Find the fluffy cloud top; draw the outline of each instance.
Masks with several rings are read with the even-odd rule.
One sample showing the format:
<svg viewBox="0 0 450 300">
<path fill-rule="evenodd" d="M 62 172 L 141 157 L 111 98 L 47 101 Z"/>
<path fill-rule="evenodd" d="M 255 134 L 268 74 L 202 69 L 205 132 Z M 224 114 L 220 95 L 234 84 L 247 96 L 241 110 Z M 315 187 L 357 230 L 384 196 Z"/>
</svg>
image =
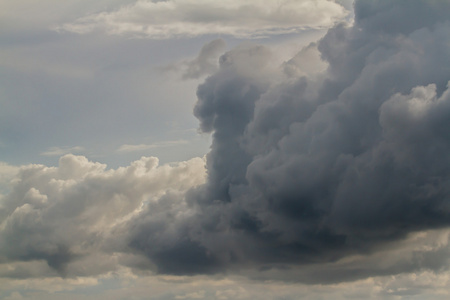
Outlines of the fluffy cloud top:
<svg viewBox="0 0 450 300">
<path fill-rule="evenodd" d="M 104 241 L 115 226 L 147 206 L 153 207 L 159 205 L 159 198 L 165 195 L 179 195 L 204 181 L 204 161 L 199 158 L 179 164 L 158 166 L 158 159 L 151 157 L 144 157 L 127 167 L 114 170 L 107 170 L 105 165 L 91 162 L 82 156 L 66 155 L 61 158 L 58 167 L 46 167 L 42 165 L 31 165 L 22 167 L 18 173 L 11 191 L 3 200 L 0 209 L 1 228 L 0 247 L 0 261 L 30 261 L 43 260 L 61 275 L 72 274 L 79 275 L 97 273 L 115 269 L 114 259 L 108 257 L 103 261 L 104 256 L 97 254 L 104 245 Z M 75 261 L 83 266 L 74 265 L 72 273 L 67 270 L 67 265 Z M 22 276 L 32 276 L 32 268 Z M 47 271 L 48 276 L 53 272 Z"/>
<path fill-rule="evenodd" d="M 158 39 L 163 39 L 175 37 L 190 37 L 208 34 L 224 34 L 242 38 L 267 36 L 267 35 L 296 32 L 300 29 L 309 28 L 327 28 L 346 17 L 347 11 L 341 6 L 333 1 L 325 0 L 285 0 L 281 1 L 253 0 L 238 1 L 234 0 L 224 1 L 202 0 L 183 0 L 157 1 L 139 0 L 134 4 L 123 7 L 115 11 L 90 15 L 79 19 L 74 22 L 62 25 L 59 29 L 78 33 L 85 33 L 100 29 L 114 35 L 128 35 Z"/>
</svg>

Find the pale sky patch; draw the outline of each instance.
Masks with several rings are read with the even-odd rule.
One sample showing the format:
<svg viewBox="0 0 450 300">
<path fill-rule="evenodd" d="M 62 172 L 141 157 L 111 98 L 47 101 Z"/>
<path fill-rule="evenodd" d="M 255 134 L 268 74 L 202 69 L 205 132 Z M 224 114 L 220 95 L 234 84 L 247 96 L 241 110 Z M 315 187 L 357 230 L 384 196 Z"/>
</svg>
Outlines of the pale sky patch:
<svg viewBox="0 0 450 300">
<path fill-rule="evenodd" d="M 41 155 L 46 156 L 60 156 L 71 153 L 76 154 L 82 152 L 86 150 L 82 147 L 80 146 L 75 146 L 73 147 L 51 147 L 47 150 L 41 153 Z"/>
<path fill-rule="evenodd" d="M 143 151 L 156 148 L 171 147 L 183 145 L 188 144 L 189 142 L 185 140 L 174 140 L 170 141 L 164 141 L 158 142 L 151 144 L 125 144 L 120 146 L 117 150 L 117 152 L 125 153 L 128 152 L 132 152 Z"/>
</svg>

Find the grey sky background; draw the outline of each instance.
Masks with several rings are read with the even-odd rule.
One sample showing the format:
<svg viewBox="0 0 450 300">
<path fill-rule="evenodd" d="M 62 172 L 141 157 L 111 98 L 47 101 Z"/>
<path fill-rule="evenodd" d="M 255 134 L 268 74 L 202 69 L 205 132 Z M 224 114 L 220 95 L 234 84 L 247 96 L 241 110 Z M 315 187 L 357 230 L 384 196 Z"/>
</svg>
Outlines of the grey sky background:
<svg viewBox="0 0 450 300">
<path fill-rule="evenodd" d="M 196 134 L 197 122 L 191 112 L 196 99 L 195 92 L 197 86 L 211 68 L 189 78 L 183 75 L 188 61 L 195 59 L 203 45 L 218 38 L 227 39 L 222 42 L 232 47 L 246 40 L 236 38 L 233 30 L 229 34 L 212 30 L 198 33 L 182 32 L 175 36 L 147 36 L 124 30 L 117 33 L 108 29 L 133 24 L 138 27 L 143 20 L 152 20 L 158 13 L 144 5 L 159 7 L 165 3 L 122 1 L 67 1 L 63 3 L 26 1 L 17 2 L 3 1 L 2 8 L 2 65 L 2 132 L 1 136 L 2 160 L 17 164 L 37 162 L 56 165 L 58 156 L 49 159 L 50 153 L 64 153 L 75 147 L 77 153 L 95 157 L 114 168 L 141 157 L 143 152 L 133 155 L 114 152 L 123 145 L 151 145 L 169 141 L 188 141 L 181 151 L 171 147 L 154 147 L 150 154 L 160 157 L 165 162 L 183 160 L 202 155 L 208 150 L 209 138 Z M 172 24 L 178 25 L 176 18 L 186 14 L 194 14 L 189 18 L 194 18 L 199 5 L 194 1 L 166 2 L 173 5 L 170 16 L 161 19 L 163 30 L 170 32 Z M 245 27 L 245 14 L 233 24 L 232 16 L 226 16 L 225 22 L 237 30 L 243 29 L 248 37 L 260 27 L 279 23 L 276 15 L 252 28 Z M 283 35 L 281 40 L 257 39 L 252 42 L 276 43 L 293 39 L 292 43 L 303 44 L 312 39 L 317 39 L 323 31 L 311 30 L 304 38 L 291 35 Z M 324 20 L 315 25 L 313 20 L 305 20 L 305 24 L 320 28 L 331 25 L 333 21 L 325 18 L 342 18 L 345 10 L 334 4 L 331 10 L 324 13 Z M 112 16 L 131 9 L 127 21 L 119 18 L 111 24 L 104 24 L 102 19 L 96 20 L 97 16 L 108 14 Z M 84 21 L 87 15 L 90 20 L 86 26 L 93 29 L 78 35 L 72 27 Z M 199 27 L 211 28 L 202 22 L 202 14 L 208 17 L 207 7 L 199 13 Z M 231 10 L 239 11 L 239 2 L 230 1 Z M 177 72 L 167 72 L 168 66 L 181 65 Z M 217 3 L 208 0 L 212 10 L 221 10 Z M 216 64 L 221 53 L 217 52 L 209 59 Z M 261 9 L 266 3 L 255 1 L 254 7 Z M 180 27 L 189 30 L 189 24 L 196 24 L 195 19 Z M 314 5 L 309 4 L 313 12 L 322 13 Z M 220 21 L 216 23 L 213 18 L 212 25 L 222 29 Z M 286 26 L 293 27 L 292 20 Z"/>
<path fill-rule="evenodd" d="M 448 117 L 450 113 L 450 4 L 446 1 L 405 0 L 393 1 L 270 0 L 226 1 L 194 0 L 140 1 L 7 1 L 0 1 L 0 299 L 448 299 L 450 292 L 449 254 L 450 190 Z"/>
</svg>

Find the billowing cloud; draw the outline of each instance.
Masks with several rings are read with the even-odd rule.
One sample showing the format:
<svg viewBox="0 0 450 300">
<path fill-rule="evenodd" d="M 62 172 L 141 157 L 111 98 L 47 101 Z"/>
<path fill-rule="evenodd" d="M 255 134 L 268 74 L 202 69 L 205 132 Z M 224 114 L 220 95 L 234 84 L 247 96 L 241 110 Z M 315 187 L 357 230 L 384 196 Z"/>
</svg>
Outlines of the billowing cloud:
<svg viewBox="0 0 450 300">
<path fill-rule="evenodd" d="M 312 264 L 312 269 L 303 276 L 295 275 L 295 279 L 310 282 L 331 282 L 428 269 L 436 270 L 446 266 L 447 246 L 419 254 L 395 255 L 391 252 L 393 260 L 377 267 L 368 254 L 392 250 L 416 232 L 424 232 L 450 225 L 448 157 L 450 142 L 446 129 L 450 105 L 449 78 L 449 21 L 442 13 L 450 8 L 448 3 L 416 1 L 411 2 L 361 1 L 355 3 L 355 23 L 351 26 L 337 25 L 318 43 L 317 48 L 328 67 L 314 76 L 304 76 L 301 70 L 307 60 L 301 57 L 314 54 L 315 45 L 310 46 L 276 71 L 268 62 L 277 54 L 262 46 L 241 46 L 220 57 L 220 69 L 198 88 L 198 101 L 194 111 L 203 132 L 212 132 L 213 140 L 207 159 L 208 179 L 206 184 L 187 193 L 187 201 L 197 210 L 192 218 L 180 219 L 164 240 L 154 238 L 162 225 L 151 219 L 144 221 L 149 211 L 129 223 L 132 236 L 128 244 L 155 264 L 159 272 L 175 274 L 209 273 L 258 267 L 263 269 L 274 270 Z M 340 263 L 359 254 L 365 258 L 351 267 Z M 410 21 L 406 13 L 427 16 L 418 24 Z M 439 264 L 430 257 L 441 257 Z"/>
<path fill-rule="evenodd" d="M 189 188 L 204 182 L 204 161 L 199 158 L 173 165 L 158 166 L 158 159 L 151 157 L 144 157 L 128 166 L 108 171 L 105 165 L 88 161 L 85 157 L 70 155 L 61 157 L 58 167 L 46 167 L 42 165 L 32 165 L 21 167 L 17 175 L 11 192 L 3 198 L 0 210 L 1 227 L 0 242 L 0 261 L 6 262 L 21 261 L 43 261 L 60 275 L 89 275 L 101 273 L 115 269 L 117 265 L 116 259 L 111 258 L 111 253 L 106 256 L 100 250 L 113 227 L 147 206 L 159 206 L 159 198 L 165 195 L 180 195 Z M 32 276 L 34 269 L 46 270 L 38 264 L 21 272 L 23 277 Z M 51 269 L 44 272 L 38 272 L 41 276 L 46 273 L 52 275 Z M 16 273 L 10 267 L 9 272 Z M 69 268 L 68 263 L 73 263 Z"/>
<path fill-rule="evenodd" d="M 234 36 L 239 38 L 260 37 L 276 34 L 293 33 L 305 28 L 326 28 L 345 18 L 348 12 L 340 5 L 333 1 L 325 0 L 285 0 L 281 1 L 253 0 L 240 1 L 186 0 L 155 1 L 139 0 L 135 4 L 124 6 L 115 11 L 98 13 L 81 18 L 72 23 L 63 24 L 58 29 L 82 34 L 98 30 L 103 30 L 110 34 L 119 35 L 128 35 L 158 39 L 164 39 L 176 37 L 191 37 L 209 34 L 222 34 Z"/>
<path fill-rule="evenodd" d="M 156 158 L 143 158 L 124 168 L 112 170 L 79 156 L 63 156 L 58 167 L 25 166 L 18 174 L 11 192 L 1 200 L 0 260 L 17 268 L 4 268 L 3 276 L 29 277 L 38 274 L 73 276 L 105 274 L 120 267 L 128 268 L 137 274 L 168 274 L 173 275 L 218 274 L 240 275 L 250 279 L 352 286 L 348 281 L 380 287 L 372 294 L 361 294 L 360 298 L 414 295 L 448 283 L 450 206 L 450 137 L 448 133 L 450 110 L 450 36 L 449 3 L 442 1 L 355 1 L 355 23 L 335 25 L 318 43 L 311 44 L 281 65 L 273 65 L 277 53 L 264 46 L 247 44 L 235 48 L 220 57 L 218 69 L 198 87 L 194 114 L 200 120 L 200 131 L 212 134 L 212 144 L 205 163 L 201 158 L 178 164 L 158 166 Z M 197 289 L 166 297 L 191 298 L 212 296 L 208 289 Z M 164 7 L 178 2 L 141 2 L 127 8 L 132 17 L 137 6 Z M 236 298 L 236 291 L 219 290 L 215 298 Z M 111 18 L 114 13 L 87 19 Z M 419 274 L 421 279 L 414 283 L 412 273 Z M 392 275 L 399 281 L 388 281 L 386 275 Z M 28 274 L 20 264 L 30 264 Z M 410 16 L 422 16 L 418 22 Z M 147 145 L 134 145 L 139 150 Z"/>
</svg>

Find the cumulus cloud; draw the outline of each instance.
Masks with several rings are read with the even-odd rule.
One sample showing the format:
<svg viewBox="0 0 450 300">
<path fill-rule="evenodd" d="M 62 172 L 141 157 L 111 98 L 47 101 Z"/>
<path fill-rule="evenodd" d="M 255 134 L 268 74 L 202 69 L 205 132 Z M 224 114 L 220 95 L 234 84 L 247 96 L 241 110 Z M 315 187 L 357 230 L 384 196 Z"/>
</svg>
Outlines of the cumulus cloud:
<svg viewBox="0 0 450 300">
<path fill-rule="evenodd" d="M 158 39 L 165 39 L 175 37 L 190 37 L 211 34 L 222 34 L 234 36 L 239 38 L 260 37 L 276 34 L 294 33 L 305 28 L 326 28 L 345 18 L 348 12 L 340 5 L 333 1 L 325 0 L 304 0 L 300 1 L 286 0 L 281 1 L 253 0 L 239 1 L 187 0 L 154 1 L 140 0 L 131 5 L 124 6 L 115 11 L 98 13 L 81 18 L 72 23 L 63 24 L 58 29 L 82 34 L 98 30 L 105 30 L 108 34 L 121 35 L 128 35 Z"/>
<path fill-rule="evenodd" d="M 356 1 L 355 6 L 355 23 L 351 26 L 340 24 L 331 29 L 317 45 L 312 44 L 276 70 L 268 63 L 275 54 L 263 46 L 241 46 L 221 56 L 219 70 L 205 81 L 197 90 L 198 101 L 194 109 L 202 131 L 212 133 L 213 139 L 207 159 L 208 178 L 206 184 L 187 193 L 187 202 L 197 210 L 192 218 L 180 219 L 163 244 L 155 242 L 153 233 L 164 225 L 145 219 L 147 212 L 127 225 L 134 230 L 128 244 L 155 264 L 158 272 L 176 274 L 211 273 L 225 271 L 259 268 L 270 270 L 268 279 L 277 272 L 307 282 L 332 282 L 407 272 L 424 269 L 439 270 L 447 267 L 448 244 L 442 248 L 433 246 L 429 253 L 410 247 L 401 255 L 395 255 L 402 243 L 416 233 L 447 227 L 450 222 L 448 155 L 450 143 L 446 130 L 450 102 L 448 84 L 450 78 L 449 61 L 449 21 L 442 13 L 450 8 L 447 2 L 401 1 Z M 308 70 L 308 56 L 313 57 L 317 49 L 327 66 L 319 62 L 316 76 L 305 76 Z M 406 15 L 422 15 L 427 17 L 418 24 Z M 364 258 L 349 266 L 344 261 L 360 255 Z M 385 264 L 376 265 L 383 251 L 387 251 Z M 291 274 L 286 269 L 295 269 Z"/>
<path fill-rule="evenodd" d="M 355 1 L 355 24 L 334 26 L 319 42 L 310 45 L 278 67 L 272 64 L 277 53 L 261 45 L 242 45 L 220 56 L 218 69 L 198 87 L 194 115 L 200 120 L 200 131 L 212 134 L 212 145 L 205 162 L 200 158 L 175 165 L 159 166 L 156 158 L 143 158 L 124 168 L 112 170 L 79 156 L 63 156 L 58 167 L 28 166 L 21 168 L 11 192 L 1 200 L 0 256 L 3 262 L 35 263 L 33 271 L 48 264 L 47 272 L 66 276 L 105 273 L 122 265 L 136 272 L 181 275 L 208 274 L 237 274 L 257 280 L 301 281 L 310 284 L 340 284 L 344 281 L 359 281 L 369 278 L 384 289 L 382 293 L 359 297 L 409 295 L 420 293 L 409 274 L 416 273 L 428 279 L 448 271 L 450 210 L 450 137 L 448 133 L 450 109 L 450 36 L 449 3 L 441 1 Z M 200 289 L 177 295 L 188 298 L 209 295 Z M 221 298 L 234 297 L 230 291 L 223 290 L 214 296 Z M 401 281 L 389 283 L 386 275 L 394 275 Z M 123 149 L 143 149 L 146 145 L 129 145 Z M 169 1 L 143 5 L 171 5 L 176 2 Z M 401 288 L 402 280 L 410 286 L 406 290 Z M 418 23 L 411 16 L 423 16 Z"/>
<path fill-rule="evenodd" d="M 0 210 L 1 227 L 0 240 L 0 261 L 6 262 L 23 261 L 45 261 L 58 275 L 90 275 L 110 271 L 116 268 L 118 258 L 111 257 L 111 253 L 107 255 L 100 251 L 112 228 L 147 205 L 158 206 L 160 197 L 167 194 L 179 194 L 204 181 L 204 161 L 199 158 L 173 165 L 158 166 L 158 159 L 151 157 L 143 157 L 129 166 L 107 171 L 106 165 L 88 161 L 85 157 L 68 154 L 61 158 L 58 167 L 46 167 L 42 165 L 30 165 L 21 167 L 17 175 L 11 192 L 3 198 Z M 32 276 L 34 268 L 30 268 L 28 273 L 23 270 L 22 276 Z M 48 270 L 42 274 L 52 275 L 52 271 Z M 8 270 L 14 273 L 14 267 Z"/>
</svg>

